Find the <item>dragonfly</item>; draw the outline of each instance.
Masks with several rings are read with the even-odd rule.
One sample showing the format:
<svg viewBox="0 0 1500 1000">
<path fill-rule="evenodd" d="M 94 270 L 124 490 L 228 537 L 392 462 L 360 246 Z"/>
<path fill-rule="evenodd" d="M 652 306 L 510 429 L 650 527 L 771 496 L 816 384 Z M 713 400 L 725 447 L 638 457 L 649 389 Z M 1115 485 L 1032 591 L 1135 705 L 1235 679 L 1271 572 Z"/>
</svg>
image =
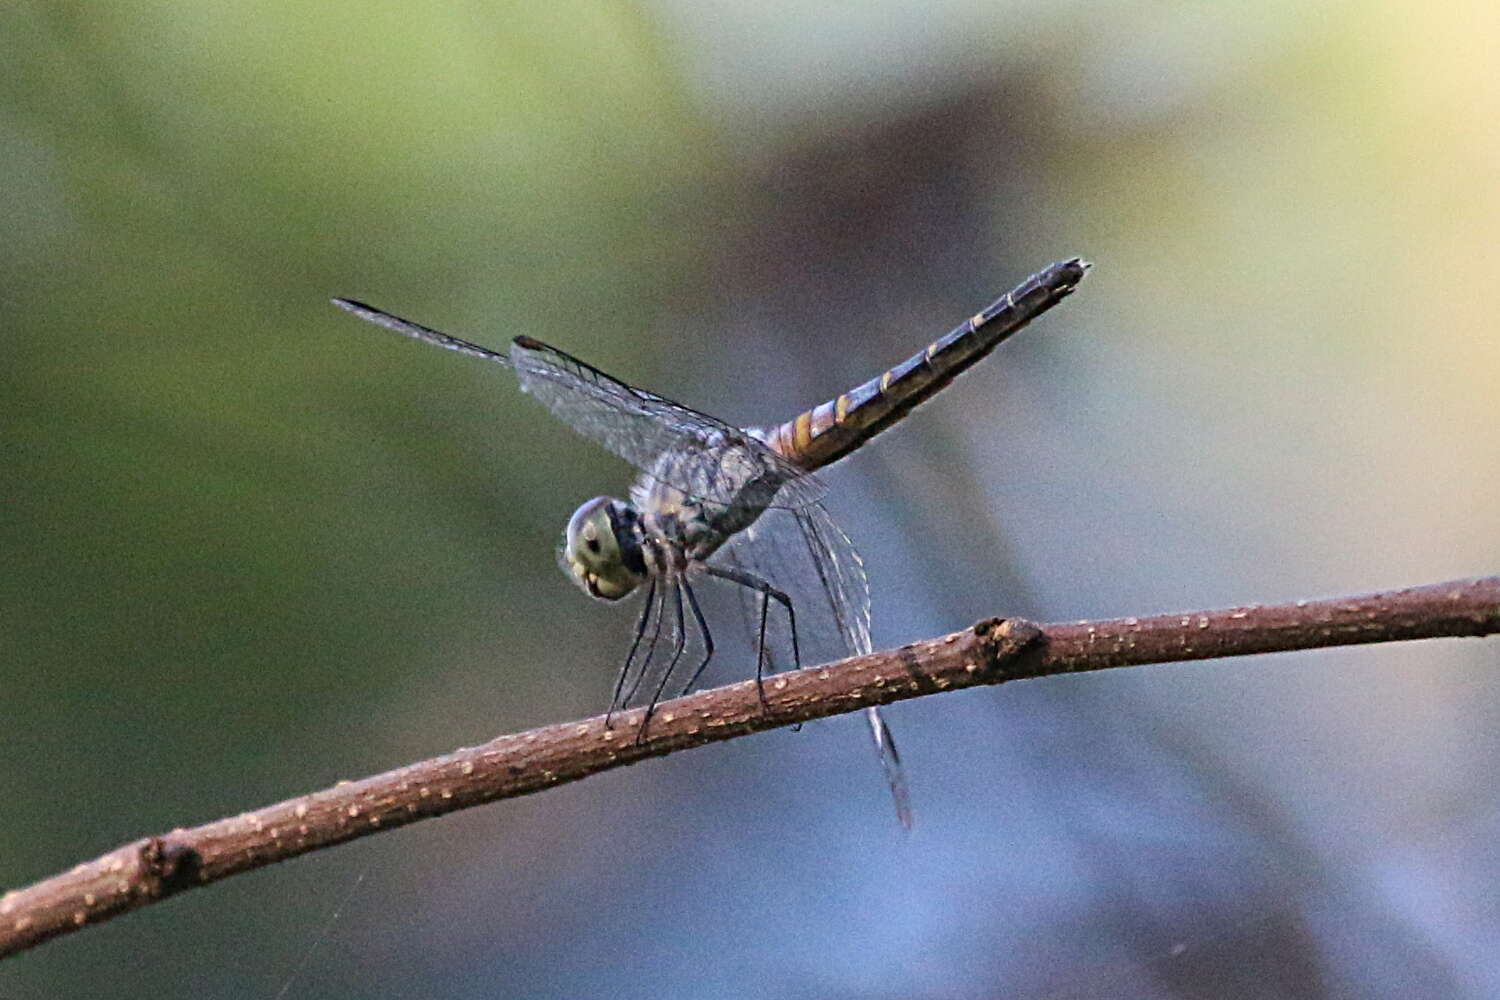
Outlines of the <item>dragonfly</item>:
<svg viewBox="0 0 1500 1000">
<path fill-rule="evenodd" d="M 557 558 L 565 574 L 590 596 L 609 603 L 646 591 L 628 654 L 616 677 L 605 725 L 637 697 L 649 663 L 658 666 L 637 739 L 643 738 L 673 676 L 679 677 L 681 697 L 693 689 L 715 652 L 715 642 L 694 586 L 703 579 L 737 587 L 757 611 L 755 684 L 763 707 L 769 709 L 765 686 L 768 622 L 773 604 L 785 617 L 794 668 L 802 666 L 797 612 L 820 608 L 819 622 L 845 656 L 871 653 L 869 585 L 858 552 L 823 504 L 828 489 L 815 473 L 845 457 L 897 422 L 1074 290 L 1092 265 L 1073 257 L 1036 273 L 927 347 L 871 380 L 776 425 L 741 427 L 622 381 L 529 335 L 516 336 L 502 353 L 350 299 L 334 298 L 333 304 L 388 330 L 513 369 L 522 389 L 578 433 L 633 465 L 639 472 L 625 499 L 597 496 L 579 506 L 567 524 Z M 902 826 L 913 825 L 908 782 L 891 731 L 876 706 L 865 713 Z M 669 652 L 663 669 L 655 658 L 667 620 Z M 683 682 L 680 668 L 690 646 L 699 651 Z"/>
</svg>

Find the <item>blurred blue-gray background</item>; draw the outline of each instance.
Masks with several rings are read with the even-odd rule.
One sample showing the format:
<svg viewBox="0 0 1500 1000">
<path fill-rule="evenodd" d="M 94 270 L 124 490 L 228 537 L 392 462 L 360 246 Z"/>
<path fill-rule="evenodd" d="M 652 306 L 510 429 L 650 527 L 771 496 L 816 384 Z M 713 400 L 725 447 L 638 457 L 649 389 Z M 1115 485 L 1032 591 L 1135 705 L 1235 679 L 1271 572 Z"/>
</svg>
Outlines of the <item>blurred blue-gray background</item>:
<svg viewBox="0 0 1500 1000">
<path fill-rule="evenodd" d="M 22 3 L 0 11 L 0 450 L 0 887 L 25 884 L 135 837 L 234 813 L 515 730 L 601 711 L 634 611 L 591 603 L 558 573 L 551 550 L 577 501 L 624 488 L 629 472 L 522 398 L 507 372 L 385 334 L 328 306 L 329 295 L 355 296 L 495 346 L 531 333 L 642 385 L 745 424 L 777 420 L 881 371 L 1044 264 L 1077 252 L 1098 264 L 1078 293 L 878 444 L 829 472 L 831 505 L 867 559 L 877 647 L 953 630 L 984 616 L 1107 617 L 1355 592 L 1497 571 L 1500 561 L 1500 80 L 1494 3 L 1061 4 L 409 3 Z M 0 966 L 0 997 L 537 997 L 1482 997 L 1500 994 L 1500 648 L 1492 641 L 1445 641 L 1133 670 L 928 698 L 890 710 L 915 784 L 916 832 L 896 827 L 859 719 L 846 718 L 715 746 L 370 839 L 224 883 L 45 946 Z M 748 675 L 742 653 L 719 664 L 716 682 Z"/>
</svg>

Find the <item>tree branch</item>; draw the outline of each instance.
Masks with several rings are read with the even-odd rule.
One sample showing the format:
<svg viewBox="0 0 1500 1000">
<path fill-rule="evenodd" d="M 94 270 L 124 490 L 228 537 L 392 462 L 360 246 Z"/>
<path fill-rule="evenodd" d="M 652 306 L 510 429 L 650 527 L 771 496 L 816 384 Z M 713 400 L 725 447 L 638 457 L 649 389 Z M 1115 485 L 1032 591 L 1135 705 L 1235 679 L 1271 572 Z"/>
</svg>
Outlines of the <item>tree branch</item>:
<svg viewBox="0 0 1500 1000">
<path fill-rule="evenodd" d="M 524 795 L 636 761 L 768 729 L 948 690 L 1058 674 L 1155 663 L 1447 636 L 1482 636 L 1500 631 L 1500 580 L 1498 576 L 1354 597 L 1151 617 L 1040 626 L 1020 620 L 988 619 L 964 631 L 836 663 L 777 675 L 766 686 L 772 708 L 764 713 L 752 681 L 725 686 L 666 703 L 659 708 L 646 738 L 637 741 L 641 710 L 620 715 L 614 729 L 606 729 L 603 716 L 528 731 L 211 823 L 135 841 L 71 870 L 0 897 L 0 958 L 191 888 L 353 839 L 487 802 Z"/>
</svg>

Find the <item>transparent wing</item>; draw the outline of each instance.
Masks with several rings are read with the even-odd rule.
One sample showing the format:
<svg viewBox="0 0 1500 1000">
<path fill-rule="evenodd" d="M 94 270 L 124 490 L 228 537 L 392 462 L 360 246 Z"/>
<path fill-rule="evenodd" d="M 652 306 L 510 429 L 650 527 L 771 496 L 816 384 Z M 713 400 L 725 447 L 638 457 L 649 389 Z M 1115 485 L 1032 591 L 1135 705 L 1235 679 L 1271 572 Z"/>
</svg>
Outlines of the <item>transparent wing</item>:
<svg viewBox="0 0 1500 1000">
<path fill-rule="evenodd" d="M 862 561 L 851 541 L 820 502 L 794 509 L 770 511 L 748 529 L 733 537 L 717 557 L 767 580 L 788 593 L 796 609 L 805 666 L 814 661 L 807 654 L 837 657 L 871 652 L 869 588 Z M 913 825 L 907 777 L 888 726 L 876 707 L 865 713 L 900 822 L 908 829 Z M 747 620 L 756 620 L 747 604 Z M 755 600 L 748 590 L 741 599 Z"/>
<path fill-rule="evenodd" d="M 351 299 L 335 298 L 330 300 L 335 305 L 361 318 L 395 332 L 441 347 L 495 362 L 510 367 L 508 356 L 402 318 L 369 305 Z"/>
<path fill-rule="evenodd" d="M 508 357 L 524 389 L 577 432 L 629 462 L 650 477 L 695 497 L 730 505 L 749 490 L 755 495 L 775 494 L 769 506 L 798 509 L 814 504 L 826 494 L 826 488 L 818 479 L 781 456 L 746 431 L 655 394 L 631 386 L 563 352 L 527 336 L 515 338 Z"/>
<path fill-rule="evenodd" d="M 517 337 L 507 355 L 422 325 L 353 299 L 333 298 L 333 304 L 365 320 L 414 339 L 516 369 L 523 390 L 535 396 L 571 428 L 628 461 L 649 476 L 694 497 L 728 505 L 737 501 L 748 487 L 752 497 L 773 496 L 772 505 L 796 508 L 815 502 L 827 493 L 822 483 L 801 468 L 781 457 L 752 435 L 712 417 L 622 382 L 563 352 L 528 337 Z"/>
</svg>

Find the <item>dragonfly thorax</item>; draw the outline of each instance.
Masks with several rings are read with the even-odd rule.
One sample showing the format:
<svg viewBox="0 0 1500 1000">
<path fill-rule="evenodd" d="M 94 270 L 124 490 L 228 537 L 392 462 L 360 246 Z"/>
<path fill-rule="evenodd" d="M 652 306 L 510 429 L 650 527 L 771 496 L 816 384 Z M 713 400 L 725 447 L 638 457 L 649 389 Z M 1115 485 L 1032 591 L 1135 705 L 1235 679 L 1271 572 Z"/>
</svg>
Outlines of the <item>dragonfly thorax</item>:
<svg viewBox="0 0 1500 1000">
<path fill-rule="evenodd" d="M 569 519 L 558 561 L 574 582 L 593 597 L 609 601 L 619 600 L 632 592 L 646 578 L 647 570 L 642 549 L 643 532 L 636 509 L 626 502 L 608 497 L 596 497 L 582 504 Z"/>
</svg>

